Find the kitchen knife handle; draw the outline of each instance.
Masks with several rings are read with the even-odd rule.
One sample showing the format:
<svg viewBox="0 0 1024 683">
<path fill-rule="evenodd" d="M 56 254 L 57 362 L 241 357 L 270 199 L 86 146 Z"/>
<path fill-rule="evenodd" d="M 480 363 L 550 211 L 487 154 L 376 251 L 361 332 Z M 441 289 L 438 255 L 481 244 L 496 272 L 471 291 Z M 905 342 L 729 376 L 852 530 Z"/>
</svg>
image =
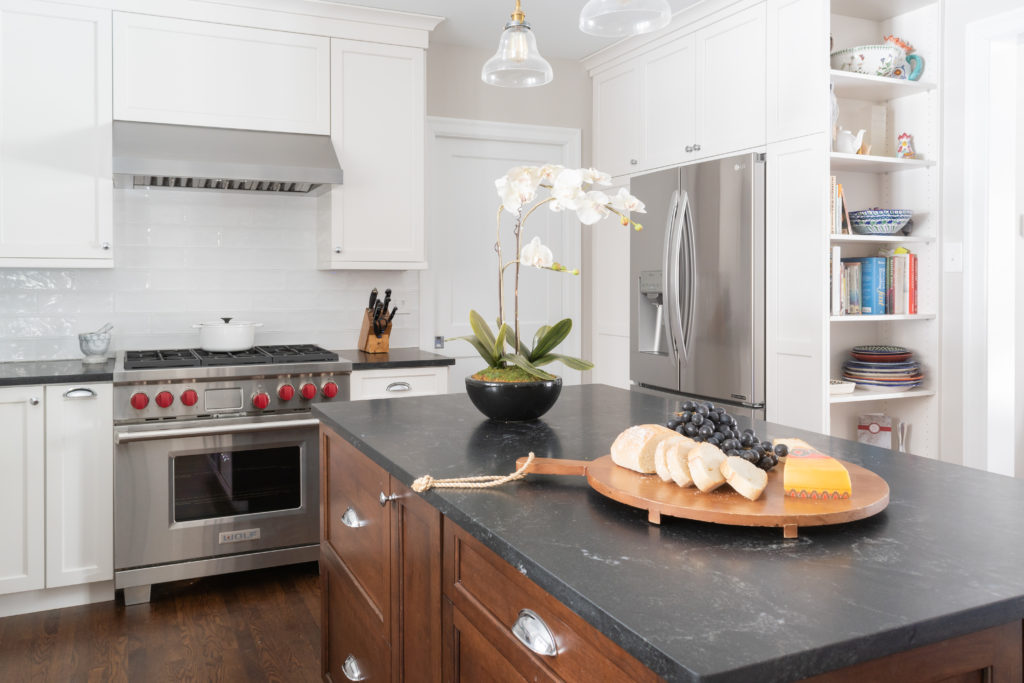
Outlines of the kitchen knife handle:
<svg viewBox="0 0 1024 683">
<path fill-rule="evenodd" d="M 532 464 L 526 469 L 526 473 L 579 476 L 585 476 L 591 461 L 568 459 L 557 459 L 535 458 Z M 528 458 L 523 457 L 516 460 L 516 466 L 517 470 L 525 464 Z"/>
</svg>

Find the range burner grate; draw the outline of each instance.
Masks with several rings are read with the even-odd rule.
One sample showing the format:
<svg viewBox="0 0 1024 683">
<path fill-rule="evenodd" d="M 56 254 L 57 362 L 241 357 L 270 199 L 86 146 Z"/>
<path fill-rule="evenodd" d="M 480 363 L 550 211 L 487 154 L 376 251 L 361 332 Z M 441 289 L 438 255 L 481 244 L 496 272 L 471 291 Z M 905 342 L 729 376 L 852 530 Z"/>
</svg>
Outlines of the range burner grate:
<svg viewBox="0 0 1024 683">
<path fill-rule="evenodd" d="M 338 361 L 339 355 L 316 345 L 307 344 L 299 345 L 264 345 L 256 348 L 270 355 L 275 363 L 286 363 L 332 361 Z"/>
<path fill-rule="evenodd" d="M 172 368 L 183 367 L 196 367 L 202 365 L 200 360 L 191 349 L 177 349 L 175 350 L 125 351 L 124 369 Z"/>
<path fill-rule="evenodd" d="M 274 362 L 271 356 L 262 351 L 257 347 L 245 351 L 231 352 L 212 352 L 199 349 L 193 350 L 200 360 L 202 366 L 206 367 L 213 366 L 225 366 L 263 364 Z"/>
<path fill-rule="evenodd" d="M 199 349 L 154 350 L 144 351 L 125 351 L 124 370 L 192 367 L 231 366 L 280 363 L 333 362 L 340 360 L 338 355 L 319 346 L 310 344 L 297 344 L 295 345 L 276 345 L 260 346 L 237 352 L 212 352 Z"/>
</svg>

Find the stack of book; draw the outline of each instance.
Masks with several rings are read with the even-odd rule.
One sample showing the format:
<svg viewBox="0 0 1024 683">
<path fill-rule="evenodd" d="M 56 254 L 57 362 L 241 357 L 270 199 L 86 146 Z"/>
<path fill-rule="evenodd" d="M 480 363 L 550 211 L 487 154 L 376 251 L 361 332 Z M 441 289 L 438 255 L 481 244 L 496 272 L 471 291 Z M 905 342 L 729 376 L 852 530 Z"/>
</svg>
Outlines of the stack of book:
<svg viewBox="0 0 1024 683">
<path fill-rule="evenodd" d="M 830 201 L 830 232 L 835 235 L 844 234 L 850 234 L 850 224 L 848 208 L 846 202 L 842 184 L 838 182 L 836 176 L 831 176 Z"/>
<path fill-rule="evenodd" d="M 832 315 L 918 314 L 918 256 L 910 252 L 898 253 L 888 256 L 841 258 L 839 247 L 833 247 L 832 262 Z"/>
</svg>

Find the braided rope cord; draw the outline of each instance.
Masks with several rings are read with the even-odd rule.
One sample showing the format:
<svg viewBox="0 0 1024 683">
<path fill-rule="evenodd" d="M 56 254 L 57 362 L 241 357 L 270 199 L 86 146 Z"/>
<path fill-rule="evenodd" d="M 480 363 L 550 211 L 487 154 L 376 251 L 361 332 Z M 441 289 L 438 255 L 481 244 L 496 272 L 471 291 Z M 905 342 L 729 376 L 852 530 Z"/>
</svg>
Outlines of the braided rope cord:
<svg viewBox="0 0 1024 683">
<path fill-rule="evenodd" d="M 506 475 L 490 475 L 445 479 L 435 479 L 428 474 L 417 478 L 412 485 L 413 492 L 422 493 L 433 488 L 454 488 L 477 489 L 494 487 L 524 478 L 527 470 L 535 458 L 534 452 L 530 452 L 526 461 L 513 473 Z"/>
</svg>

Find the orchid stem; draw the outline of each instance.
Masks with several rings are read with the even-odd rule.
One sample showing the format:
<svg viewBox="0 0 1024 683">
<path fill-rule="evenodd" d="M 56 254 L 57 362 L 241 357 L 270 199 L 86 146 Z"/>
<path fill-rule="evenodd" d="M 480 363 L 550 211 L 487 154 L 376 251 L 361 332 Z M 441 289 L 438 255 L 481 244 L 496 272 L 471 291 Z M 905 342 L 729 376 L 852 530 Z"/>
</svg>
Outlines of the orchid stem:
<svg viewBox="0 0 1024 683">
<path fill-rule="evenodd" d="M 497 224 L 495 249 L 498 259 L 498 283 L 499 305 L 499 327 L 504 321 L 504 306 L 503 283 L 504 268 L 502 266 L 502 254 L 500 229 L 502 212 L 505 206 L 501 205 L 498 209 L 496 219 Z"/>
</svg>

